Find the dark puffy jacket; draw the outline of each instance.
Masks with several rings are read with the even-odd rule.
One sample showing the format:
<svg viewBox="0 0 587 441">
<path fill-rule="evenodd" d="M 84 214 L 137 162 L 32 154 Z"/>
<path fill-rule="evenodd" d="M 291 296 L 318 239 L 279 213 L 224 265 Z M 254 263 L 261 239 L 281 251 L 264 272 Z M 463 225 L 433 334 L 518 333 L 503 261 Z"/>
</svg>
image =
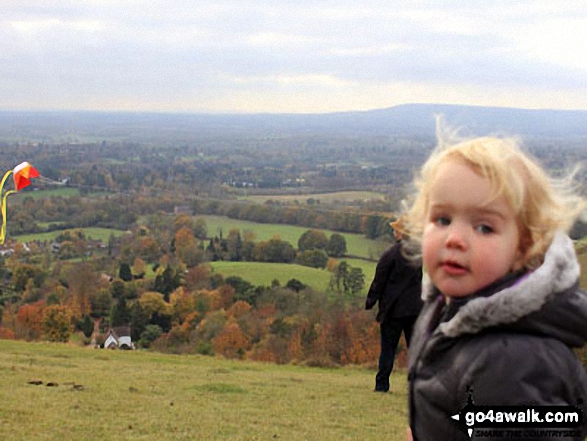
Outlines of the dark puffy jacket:
<svg viewBox="0 0 587 441">
<path fill-rule="evenodd" d="M 400 241 L 386 251 L 380 258 L 377 265 L 375 274 L 366 298 L 365 309 L 371 309 L 379 301 L 379 309 L 376 318 L 380 323 L 392 318 L 412 316 L 418 316 L 423 304 L 421 297 L 422 269 L 420 264 L 411 262 L 402 254 Z"/>
<path fill-rule="evenodd" d="M 506 278 L 466 299 L 452 299 L 450 304 L 446 306 L 442 295 L 425 279 L 423 289 L 424 307 L 415 327 L 409 354 L 409 398 L 410 424 L 415 441 L 458 440 L 469 440 L 463 421 L 451 418 L 462 410 L 470 396 L 475 406 L 538 406 L 555 405 L 578 406 L 587 417 L 587 374 L 570 348 L 584 345 L 587 340 L 587 294 L 578 288 L 579 267 L 571 240 L 559 232 L 546 254 L 544 263 L 535 271 L 521 276 Z M 571 437 L 556 437 L 540 436 L 540 432 L 521 431 L 522 436 L 514 439 L 538 440 L 549 439 L 582 440 L 587 434 L 587 423 L 583 422 L 582 426 L 572 429 L 582 434 Z M 471 439 L 511 439 L 506 432 L 503 437 L 496 436 L 483 438 L 475 436 Z"/>
</svg>

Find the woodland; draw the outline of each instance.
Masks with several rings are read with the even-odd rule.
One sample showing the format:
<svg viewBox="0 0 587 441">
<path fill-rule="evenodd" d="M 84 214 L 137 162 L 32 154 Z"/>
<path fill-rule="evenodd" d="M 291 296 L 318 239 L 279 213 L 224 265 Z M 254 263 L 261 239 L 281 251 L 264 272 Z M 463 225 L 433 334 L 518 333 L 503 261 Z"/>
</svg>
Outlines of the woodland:
<svg viewBox="0 0 587 441">
<path fill-rule="evenodd" d="M 0 253 L 0 338 L 78 342 L 84 345 L 103 346 L 105 334 L 110 327 L 129 326 L 136 347 L 166 352 L 220 355 L 230 358 L 325 366 L 375 363 L 378 352 L 378 326 L 371 311 L 364 311 L 362 291 L 371 281 L 343 259 L 349 257 L 342 233 L 355 233 L 381 242 L 384 249 L 392 239 L 389 225 L 410 187 L 414 170 L 423 162 L 435 143 L 432 138 L 391 136 L 341 137 L 319 135 L 197 136 L 179 141 L 148 142 L 110 137 L 90 140 L 72 136 L 65 141 L 23 136 L 19 139 L 0 139 L 0 162 L 6 170 L 23 161 L 31 162 L 46 179 L 8 199 L 8 238 Z M 214 273 L 209 262 L 219 261 L 280 262 L 326 269 L 331 275 L 329 289 L 322 293 L 293 278 L 284 284 L 276 280 L 269 286 L 254 286 L 244 278 Z M 262 242 L 248 232 L 233 229 L 217 234 L 209 231 L 201 215 L 215 215 L 261 223 L 297 225 L 308 229 L 294 244 L 277 236 Z M 528 147 L 555 174 L 586 158 L 578 140 L 566 141 L 564 150 L 551 147 L 559 142 L 541 138 Z M 342 191 L 367 191 L 382 194 L 383 198 L 325 201 L 316 195 Z M 86 237 L 85 228 L 104 228 L 111 232 L 107 240 Z M 54 232 L 53 239 L 20 241 L 18 236 Z M 583 237 L 584 225 L 576 225 L 574 238 Z M 265 203 L 253 202 L 247 197 L 265 195 Z M 296 195 L 296 199 L 279 199 L 279 195 Z M 335 231 L 330 236 L 319 230 Z"/>
</svg>

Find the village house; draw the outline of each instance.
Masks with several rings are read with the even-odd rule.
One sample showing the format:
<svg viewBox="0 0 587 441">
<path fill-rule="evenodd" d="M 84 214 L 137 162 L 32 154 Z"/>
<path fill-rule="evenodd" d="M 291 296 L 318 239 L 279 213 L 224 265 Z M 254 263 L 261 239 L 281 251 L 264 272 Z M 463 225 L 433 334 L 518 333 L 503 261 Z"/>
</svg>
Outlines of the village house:
<svg viewBox="0 0 587 441">
<path fill-rule="evenodd" d="M 104 344 L 104 348 L 109 349 L 135 349 L 134 344 L 131 338 L 130 326 L 122 326 L 120 327 L 110 328 L 106 336 Z"/>
</svg>

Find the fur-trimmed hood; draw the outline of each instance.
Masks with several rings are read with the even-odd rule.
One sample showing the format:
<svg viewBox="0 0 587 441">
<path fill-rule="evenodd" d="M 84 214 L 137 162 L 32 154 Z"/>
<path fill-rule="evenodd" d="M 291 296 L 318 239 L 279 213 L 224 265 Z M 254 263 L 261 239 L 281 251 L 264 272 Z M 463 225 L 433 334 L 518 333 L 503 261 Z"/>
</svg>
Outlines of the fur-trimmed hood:
<svg viewBox="0 0 587 441">
<path fill-rule="evenodd" d="M 587 293 L 578 288 L 580 268 L 571 239 L 560 231 L 555 237 L 545 256 L 544 263 L 536 270 L 522 277 L 514 284 L 489 296 L 473 298 L 460 308 L 454 317 L 448 321 L 439 325 L 439 330 L 448 337 L 456 337 L 467 334 L 476 334 L 487 328 L 497 327 L 555 337 L 570 346 L 582 346 L 587 340 Z M 426 275 L 423 281 L 422 299 L 428 303 L 438 296 L 438 292 Z"/>
</svg>

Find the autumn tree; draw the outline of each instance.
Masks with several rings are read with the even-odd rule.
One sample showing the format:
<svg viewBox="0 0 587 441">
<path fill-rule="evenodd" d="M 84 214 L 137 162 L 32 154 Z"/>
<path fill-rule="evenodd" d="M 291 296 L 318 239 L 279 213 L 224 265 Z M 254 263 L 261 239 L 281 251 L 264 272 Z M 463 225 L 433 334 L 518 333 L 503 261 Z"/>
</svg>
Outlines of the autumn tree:
<svg viewBox="0 0 587 441">
<path fill-rule="evenodd" d="M 210 276 L 212 272 L 209 264 L 201 264 L 189 269 L 185 277 L 185 286 L 188 290 L 192 291 L 198 289 L 202 289 L 209 288 L 210 284 Z"/>
<path fill-rule="evenodd" d="M 193 232 L 195 237 L 201 240 L 206 239 L 207 235 L 207 226 L 206 221 L 202 218 L 196 218 L 193 225 Z"/>
<path fill-rule="evenodd" d="M 195 307 L 195 298 L 188 292 L 181 287 L 180 287 L 170 295 L 170 303 L 173 313 L 173 320 L 180 324 L 181 324 L 190 313 L 194 311 Z"/>
<path fill-rule="evenodd" d="M 246 351 L 250 345 L 250 340 L 247 335 L 244 334 L 236 320 L 232 318 L 227 321 L 222 329 L 213 340 L 213 348 L 215 352 L 229 358 L 243 358 Z"/>
<path fill-rule="evenodd" d="M 74 317 L 81 319 L 82 315 L 90 313 L 90 299 L 96 292 L 98 284 L 98 276 L 90 264 L 86 263 L 77 263 L 72 266 L 67 275 L 68 279 L 69 292 L 71 299 L 73 308 L 71 311 Z"/>
<path fill-rule="evenodd" d="M 192 217 L 186 214 L 180 214 L 176 216 L 173 225 L 174 231 L 177 233 L 180 229 L 185 229 L 193 234 L 194 228 L 194 223 Z"/>
<path fill-rule="evenodd" d="M 175 233 L 175 254 L 178 259 L 189 267 L 193 267 L 204 261 L 204 251 L 199 248 L 198 243 L 191 230 L 184 226 Z"/>
<path fill-rule="evenodd" d="M 170 304 L 166 302 L 163 294 L 156 292 L 151 291 L 145 293 L 140 297 L 139 302 L 144 311 L 151 317 L 154 313 L 158 313 L 164 315 L 172 315 L 172 308 Z"/>
<path fill-rule="evenodd" d="M 337 233 L 333 233 L 329 239 L 326 247 L 326 251 L 330 257 L 340 257 L 344 256 L 347 251 L 346 241 L 343 235 Z"/>
<path fill-rule="evenodd" d="M 33 303 L 39 300 L 41 300 L 42 294 L 41 290 L 34 283 L 33 279 L 29 279 L 26 284 L 26 286 L 23 292 L 21 297 L 24 303 Z"/>
<path fill-rule="evenodd" d="M 309 249 L 299 253 L 297 258 L 297 262 L 301 265 L 310 267 L 315 268 L 325 268 L 328 261 L 328 256 L 324 250 L 318 249 Z"/>
<path fill-rule="evenodd" d="M 36 266 L 36 265 L 20 263 L 13 268 L 13 275 L 14 289 L 19 292 L 23 292 L 25 289 L 29 280 L 32 280 L 36 287 L 40 287 L 42 284 L 46 277 L 46 273 Z"/>
<path fill-rule="evenodd" d="M 141 237 L 139 240 L 138 249 L 139 256 L 145 260 L 146 262 L 153 263 L 157 261 L 161 254 L 161 248 L 155 239 L 150 236 L 145 237 Z"/>
<path fill-rule="evenodd" d="M 14 333 L 11 329 L 1 326 L 0 327 L 0 339 L 11 340 L 15 339 L 16 337 Z"/>
<path fill-rule="evenodd" d="M 14 335 L 17 328 L 17 317 L 18 309 L 16 305 L 8 303 L 10 304 L 5 304 L 1 310 L 2 314 L 0 318 L 0 322 L 3 328 L 10 330 Z"/>
<path fill-rule="evenodd" d="M 201 340 L 206 341 L 212 341 L 223 329 L 227 319 L 226 311 L 219 309 L 221 310 L 212 311 L 207 314 L 197 327 L 197 333 Z"/>
<path fill-rule="evenodd" d="M 53 305 L 45 308 L 43 312 L 43 329 L 45 337 L 50 341 L 59 342 L 67 342 L 70 338 L 72 329 L 71 322 L 71 315 L 69 310 L 67 307 L 58 305 Z"/>
<path fill-rule="evenodd" d="M 350 356 L 348 355 L 353 343 L 352 340 L 353 335 L 352 324 L 346 318 L 344 314 L 337 314 L 335 319 L 328 328 L 329 337 L 327 346 L 329 355 L 333 361 L 342 365 L 348 364 Z"/>
<path fill-rule="evenodd" d="M 290 243 L 282 240 L 278 237 L 274 237 L 266 242 L 259 242 L 255 247 L 253 251 L 253 258 L 257 261 L 264 262 L 291 263 L 295 258 L 295 250 Z"/>
<path fill-rule="evenodd" d="M 45 307 L 44 302 L 37 302 L 33 304 L 25 304 L 19 307 L 18 309 L 15 326 L 16 325 L 15 333 L 18 338 L 29 340 L 35 340 L 40 338 L 43 330 L 43 311 Z"/>
<path fill-rule="evenodd" d="M 133 278 L 142 279 L 144 276 L 146 272 L 146 264 L 144 260 L 140 257 L 136 257 L 133 262 L 132 268 L 131 268 L 133 276 Z"/>
<path fill-rule="evenodd" d="M 325 249 L 327 245 L 328 241 L 326 234 L 319 230 L 308 230 L 302 234 L 298 240 L 298 249 L 303 252 L 303 251 L 315 249 Z"/>
<path fill-rule="evenodd" d="M 227 317 L 233 317 L 237 319 L 241 318 L 241 317 L 250 312 L 252 308 L 250 304 L 242 300 L 238 300 L 231 306 L 227 312 Z"/>
</svg>

